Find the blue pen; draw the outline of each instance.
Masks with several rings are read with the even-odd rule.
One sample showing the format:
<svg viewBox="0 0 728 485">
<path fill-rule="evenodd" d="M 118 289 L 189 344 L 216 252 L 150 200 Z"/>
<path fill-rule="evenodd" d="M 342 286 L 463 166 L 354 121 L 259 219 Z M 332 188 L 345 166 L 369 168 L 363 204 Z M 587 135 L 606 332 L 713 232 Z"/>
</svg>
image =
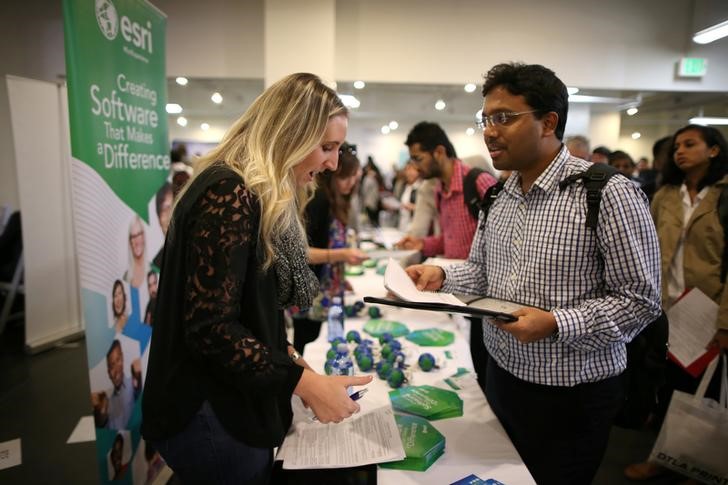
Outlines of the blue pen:
<svg viewBox="0 0 728 485">
<path fill-rule="evenodd" d="M 368 388 L 365 388 L 353 393 L 352 394 L 348 396 L 354 401 L 356 401 L 362 398 L 367 391 L 368 393 Z M 314 416 L 310 419 L 313 421 L 318 421 L 317 417 L 315 416 Z"/>
</svg>

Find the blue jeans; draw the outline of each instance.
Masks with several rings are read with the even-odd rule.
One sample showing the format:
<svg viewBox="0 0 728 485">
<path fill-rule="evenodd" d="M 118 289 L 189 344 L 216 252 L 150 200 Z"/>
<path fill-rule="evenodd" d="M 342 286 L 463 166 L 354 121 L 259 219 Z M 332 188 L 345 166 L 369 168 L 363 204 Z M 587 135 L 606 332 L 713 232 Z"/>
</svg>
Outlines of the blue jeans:
<svg viewBox="0 0 728 485">
<path fill-rule="evenodd" d="M 176 435 L 165 440 L 152 442 L 168 465 L 184 484 L 205 483 L 228 484 L 268 484 L 272 467 L 272 449 L 251 447 L 236 439 L 227 432 L 217 418 L 209 404 L 206 400 L 185 429 Z"/>
</svg>

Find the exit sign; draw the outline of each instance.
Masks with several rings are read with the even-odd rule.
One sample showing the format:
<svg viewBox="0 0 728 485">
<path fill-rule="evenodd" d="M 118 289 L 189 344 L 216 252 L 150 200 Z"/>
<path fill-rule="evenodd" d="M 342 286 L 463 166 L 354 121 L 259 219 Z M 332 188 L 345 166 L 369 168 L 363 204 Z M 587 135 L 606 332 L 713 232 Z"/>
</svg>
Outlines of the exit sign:
<svg viewBox="0 0 728 485">
<path fill-rule="evenodd" d="M 703 58 L 683 58 L 679 60 L 678 73 L 678 77 L 703 77 L 707 71 L 707 59 Z"/>
</svg>

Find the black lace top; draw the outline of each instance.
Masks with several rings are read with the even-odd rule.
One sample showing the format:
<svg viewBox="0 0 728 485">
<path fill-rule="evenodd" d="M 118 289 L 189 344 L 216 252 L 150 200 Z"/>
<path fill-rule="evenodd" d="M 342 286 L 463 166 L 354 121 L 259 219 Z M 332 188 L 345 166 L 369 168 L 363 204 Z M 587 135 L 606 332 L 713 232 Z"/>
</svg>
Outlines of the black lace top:
<svg viewBox="0 0 728 485">
<path fill-rule="evenodd" d="M 257 242 L 260 211 L 256 198 L 247 190 L 239 176 L 223 166 L 213 166 L 198 177 L 176 207 L 164 248 L 149 362 L 144 392 L 142 433 L 146 439 L 157 440 L 169 437 L 183 430 L 204 400 L 208 400 L 220 421 L 230 433 L 251 446 L 272 447 L 280 444 L 291 422 L 291 395 L 302 373 L 302 368 L 294 364 L 288 356 L 282 312 L 277 306 L 275 270 L 261 271 L 262 251 Z"/>
</svg>

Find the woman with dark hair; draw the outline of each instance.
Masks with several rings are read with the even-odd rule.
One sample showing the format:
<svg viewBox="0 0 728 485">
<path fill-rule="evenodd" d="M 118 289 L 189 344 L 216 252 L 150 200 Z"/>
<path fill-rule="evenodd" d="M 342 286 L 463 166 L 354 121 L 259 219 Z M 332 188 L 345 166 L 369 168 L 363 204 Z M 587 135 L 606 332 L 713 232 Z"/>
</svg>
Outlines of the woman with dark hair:
<svg viewBox="0 0 728 485">
<path fill-rule="evenodd" d="M 352 193 L 358 181 L 360 164 L 353 145 L 343 144 L 339 152 L 339 165 L 336 171 L 327 171 L 319 173 L 317 177 L 318 188 L 313 198 L 306 207 L 307 236 L 309 240 L 308 259 L 320 283 L 320 290 L 309 309 L 293 308 L 292 313 L 294 325 L 294 348 L 302 354 L 304 346 L 318 337 L 322 321 L 327 320 L 329 304 L 336 295 L 342 297 L 345 289 L 344 272 L 345 263 L 357 265 L 367 258 L 366 254 L 356 248 L 348 247 L 346 237 Z"/>
<path fill-rule="evenodd" d="M 125 289 L 122 281 L 117 279 L 113 284 L 112 295 L 112 313 L 114 321 L 115 333 L 121 333 L 126 325 L 128 318 L 126 310 L 126 298 L 127 300 Z"/>
<path fill-rule="evenodd" d="M 663 167 L 663 185 L 655 194 L 651 206 L 661 249 L 662 299 L 664 308 L 670 308 L 686 289 L 697 288 L 719 305 L 716 321 L 703 323 L 717 328 L 710 344 L 728 350 L 728 290 L 722 270 L 725 248 L 724 231 L 718 213 L 718 202 L 722 192 L 728 189 L 728 146 L 722 134 L 715 128 L 697 125 L 688 125 L 678 130 L 672 138 L 672 155 Z M 656 414 L 659 420 L 665 412 L 674 388 L 694 394 L 701 376 L 696 379 L 674 364 L 668 362 L 667 383 L 662 393 Z M 625 470 L 625 475 L 632 480 L 645 480 L 662 473 L 664 469 L 657 464 L 645 462 L 629 465 Z M 715 383 L 711 383 L 708 394 L 712 392 Z"/>
</svg>

